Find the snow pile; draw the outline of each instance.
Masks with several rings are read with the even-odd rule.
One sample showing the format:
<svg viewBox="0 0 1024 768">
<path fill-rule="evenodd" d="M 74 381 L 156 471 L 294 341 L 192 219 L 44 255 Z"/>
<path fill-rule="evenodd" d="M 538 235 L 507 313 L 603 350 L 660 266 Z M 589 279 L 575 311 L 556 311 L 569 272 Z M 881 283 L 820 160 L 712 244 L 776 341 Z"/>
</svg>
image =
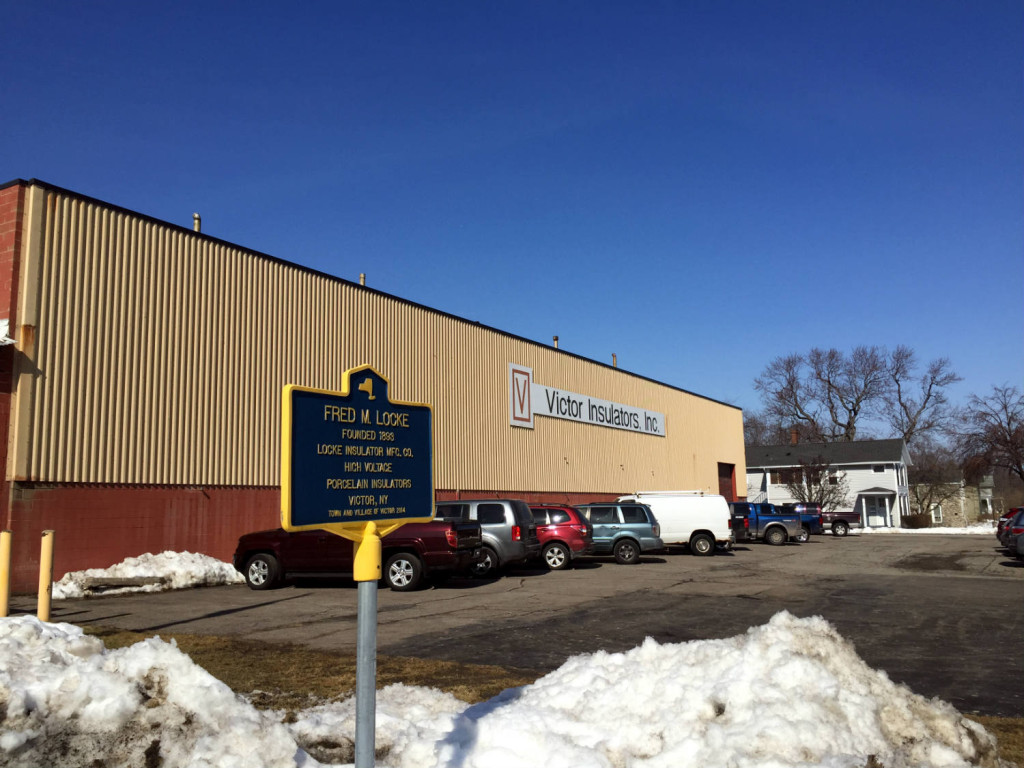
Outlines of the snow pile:
<svg viewBox="0 0 1024 768">
<path fill-rule="evenodd" d="M 6 712 L 0 737 L 0 764 L 7 766 L 77 765 L 136 766 L 243 766 L 250 768 L 296 765 L 296 746 L 287 729 L 250 706 L 172 645 L 153 637 L 124 649 L 106 651 L 101 641 L 83 635 L 79 628 L 65 624 L 45 624 L 32 617 L 0 619 L 0 712 Z"/>
<path fill-rule="evenodd" d="M 876 763 L 889 768 L 996 766 L 993 737 L 942 701 L 924 699 L 864 664 L 852 647 L 821 617 L 798 619 L 783 611 L 767 624 L 730 639 L 661 645 L 650 639 L 627 653 L 580 655 L 531 685 L 506 691 L 486 703 L 469 706 L 437 690 L 392 685 L 378 693 L 377 736 L 378 765 L 396 768 L 665 768 L 697 764 L 705 768 L 802 767 L 857 768 Z M 0 738 L 0 765 L 89 765 L 94 759 L 108 766 L 286 766 L 316 768 L 321 760 L 350 760 L 355 728 L 353 699 L 304 710 L 290 727 L 251 707 L 170 645 L 155 638 L 111 652 L 73 626 L 41 624 L 31 616 L 0 620 L 0 712 L 7 712 Z"/>
<path fill-rule="evenodd" d="M 206 555 L 194 553 L 166 551 L 156 555 L 150 553 L 128 558 L 122 562 L 105 569 L 91 569 L 67 573 L 53 585 L 52 599 L 80 598 L 90 593 L 89 584 L 94 579 L 161 579 L 160 583 L 126 586 L 104 589 L 103 594 L 117 594 L 131 592 L 147 592 L 238 583 L 244 583 L 244 577 L 229 564 Z"/>
<path fill-rule="evenodd" d="M 906 766 L 960 766 L 982 761 L 994 762 L 992 738 L 979 726 L 966 722 L 952 706 L 937 700 L 926 700 L 867 666 L 828 622 L 821 618 L 798 619 L 783 611 L 767 624 L 730 639 L 661 645 L 650 639 L 631 652 L 577 657 L 532 685 L 466 711 L 440 747 L 441 765 L 451 768 L 492 768 L 496 766 L 560 766 L 586 768 L 686 766 L 742 768 L 747 765 L 863 767 L 869 754 L 887 768 Z M 394 763 L 404 768 L 415 765 L 400 756 Z"/>
<path fill-rule="evenodd" d="M 456 719 L 467 707 L 466 703 L 449 694 L 430 688 L 394 684 L 377 691 L 375 722 L 375 746 L 378 752 L 402 756 L 402 765 L 414 765 L 420 768 L 436 765 L 435 743 L 444 739 L 451 731 Z M 303 711 L 289 727 L 299 743 L 319 760 L 338 762 L 353 760 L 354 748 L 356 702 L 354 697 L 340 702 L 320 705 Z"/>
<path fill-rule="evenodd" d="M 890 528 L 886 527 L 874 528 L 867 527 L 860 529 L 865 533 L 918 534 L 941 534 L 974 535 L 981 534 L 992 535 L 995 531 L 995 525 L 990 522 L 983 522 L 964 527 L 935 527 L 911 529 L 907 528 Z"/>
</svg>

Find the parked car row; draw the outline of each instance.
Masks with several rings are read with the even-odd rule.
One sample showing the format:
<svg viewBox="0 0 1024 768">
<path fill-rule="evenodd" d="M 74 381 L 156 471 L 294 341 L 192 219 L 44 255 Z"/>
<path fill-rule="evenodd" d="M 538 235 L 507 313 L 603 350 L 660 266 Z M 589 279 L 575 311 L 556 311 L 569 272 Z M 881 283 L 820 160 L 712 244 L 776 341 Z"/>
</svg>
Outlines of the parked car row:
<svg viewBox="0 0 1024 768">
<path fill-rule="evenodd" d="M 635 564 L 643 554 L 663 551 L 670 546 L 686 546 L 692 555 L 709 556 L 719 549 L 730 549 L 735 542 L 760 541 L 775 545 L 807 540 L 810 535 L 824 532 L 824 516 L 818 505 L 727 504 L 723 496 L 689 492 L 642 492 L 607 501 L 579 505 L 529 504 L 517 499 L 456 500 L 436 503 L 434 521 L 405 524 L 382 538 L 382 582 L 396 592 L 417 589 L 427 581 L 439 582 L 459 572 L 487 578 L 511 566 L 537 561 L 554 571 L 568 568 L 581 556 L 610 555 L 620 564 Z M 287 578 L 319 576 L 352 576 L 353 542 L 323 530 L 289 532 L 279 529 L 245 534 L 240 538 L 232 561 L 251 589 L 263 590 L 278 586 Z M 831 531 L 844 536 L 851 524 L 836 518 Z"/>
<path fill-rule="evenodd" d="M 997 521 L 996 530 L 995 534 L 998 540 L 1002 543 L 1003 535 L 1005 529 L 1007 525 L 1024 507 L 1016 507 L 1009 509 L 1001 515 Z"/>
<path fill-rule="evenodd" d="M 1024 507 L 1017 507 L 1009 510 L 1001 516 L 997 524 L 996 534 L 1000 543 L 1008 553 L 1020 559 L 1024 559 Z"/>
<path fill-rule="evenodd" d="M 781 544 L 787 541 L 807 542 L 811 536 L 828 532 L 841 537 L 848 535 L 851 529 L 863 527 L 859 514 L 853 511 L 825 511 L 819 503 L 789 503 L 778 505 L 769 503 L 729 502 L 733 517 L 733 527 L 737 534 L 737 540 L 764 541 L 771 544 Z"/>
</svg>

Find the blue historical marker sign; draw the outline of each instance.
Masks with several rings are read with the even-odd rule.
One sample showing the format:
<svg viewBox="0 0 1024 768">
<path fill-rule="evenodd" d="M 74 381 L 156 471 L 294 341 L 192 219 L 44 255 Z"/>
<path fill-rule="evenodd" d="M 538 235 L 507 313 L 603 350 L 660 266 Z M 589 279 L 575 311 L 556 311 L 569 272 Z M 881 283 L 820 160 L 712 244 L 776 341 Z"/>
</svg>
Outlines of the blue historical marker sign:
<svg viewBox="0 0 1024 768">
<path fill-rule="evenodd" d="M 341 393 L 289 385 L 284 388 L 282 411 L 282 527 L 288 530 L 341 527 L 362 528 L 368 522 L 398 523 L 429 520 L 433 517 L 432 416 L 430 405 L 396 402 L 389 400 L 388 381 L 368 365 L 345 372 Z"/>
</svg>

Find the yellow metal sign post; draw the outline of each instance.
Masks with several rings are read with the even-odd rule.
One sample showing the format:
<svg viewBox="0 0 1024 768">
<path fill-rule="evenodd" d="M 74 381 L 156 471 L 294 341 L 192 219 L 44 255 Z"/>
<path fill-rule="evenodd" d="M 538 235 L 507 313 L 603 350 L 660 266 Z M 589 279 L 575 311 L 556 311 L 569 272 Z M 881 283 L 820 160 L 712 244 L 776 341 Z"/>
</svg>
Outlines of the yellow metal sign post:
<svg viewBox="0 0 1024 768">
<path fill-rule="evenodd" d="M 353 577 L 358 584 L 358 609 L 355 768 L 372 768 L 374 763 L 375 731 L 377 584 L 382 574 L 382 537 L 406 523 L 433 519 L 432 413 L 429 405 L 391 401 L 388 381 L 368 365 L 345 371 L 341 392 L 312 389 L 288 384 L 282 391 L 282 527 L 289 531 L 322 529 L 354 541 Z"/>
</svg>

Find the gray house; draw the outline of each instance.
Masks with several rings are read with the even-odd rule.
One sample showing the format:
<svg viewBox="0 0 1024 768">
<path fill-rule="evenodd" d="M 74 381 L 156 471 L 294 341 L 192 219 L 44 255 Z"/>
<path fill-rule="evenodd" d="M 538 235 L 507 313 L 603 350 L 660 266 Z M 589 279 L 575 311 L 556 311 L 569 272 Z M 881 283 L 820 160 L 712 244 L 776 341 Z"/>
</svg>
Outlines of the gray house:
<svg viewBox="0 0 1024 768">
<path fill-rule="evenodd" d="M 807 443 L 746 447 L 747 500 L 753 502 L 787 503 L 795 501 L 786 485 L 797 476 L 805 466 L 824 460 L 831 466 L 832 483 L 845 482 L 848 489 L 845 501 L 839 508 L 859 512 L 863 526 L 872 527 L 900 527 L 902 516 L 910 514 L 907 469 L 912 463 L 904 439 L 826 443 Z"/>
</svg>

